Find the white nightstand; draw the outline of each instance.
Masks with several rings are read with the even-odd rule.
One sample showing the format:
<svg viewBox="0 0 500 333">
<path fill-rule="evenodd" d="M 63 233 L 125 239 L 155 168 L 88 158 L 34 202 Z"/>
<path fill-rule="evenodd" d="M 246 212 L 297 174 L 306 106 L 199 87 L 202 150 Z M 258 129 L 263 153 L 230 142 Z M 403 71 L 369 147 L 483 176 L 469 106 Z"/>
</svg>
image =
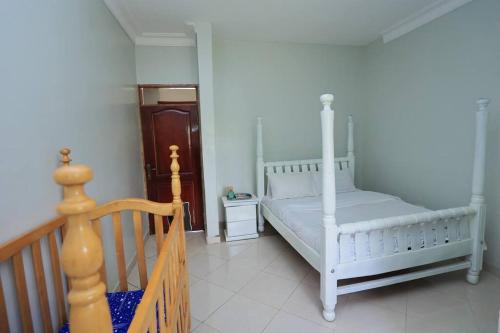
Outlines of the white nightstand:
<svg viewBox="0 0 500 333">
<path fill-rule="evenodd" d="M 226 227 L 225 232 L 226 241 L 232 241 L 245 239 L 258 238 L 257 227 L 257 212 L 258 198 L 253 195 L 251 199 L 243 200 L 229 200 L 223 195 L 222 200 L 225 210 Z"/>
</svg>

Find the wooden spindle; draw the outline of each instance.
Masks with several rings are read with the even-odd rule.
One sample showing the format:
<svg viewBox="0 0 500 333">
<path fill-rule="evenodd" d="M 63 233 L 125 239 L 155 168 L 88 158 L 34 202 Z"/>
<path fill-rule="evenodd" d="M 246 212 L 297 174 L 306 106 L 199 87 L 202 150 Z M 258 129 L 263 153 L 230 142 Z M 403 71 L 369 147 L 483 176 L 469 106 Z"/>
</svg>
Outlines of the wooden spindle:
<svg viewBox="0 0 500 333">
<path fill-rule="evenodd" d="M 120 212 L 113 212 L 112 215 L 112 220 L 114 232 L 115 245 L 115 249 L 118 269 L 120 291 L 127 291 L 128 289 L 126 267 L 124 250 L 123 239 L 121 224 L 121 217 Z"/>
<path fill-rule="evenodd" d="M 154 219 L 155 226 L 156 242 L 156 246 L 157 256 L 159 256 L 163 242 L 164 234 L 163 223 L 163 219 L 161 215 L 154 214 Z"/>
<path fill-rule="evenodd" d="M 165 314 L 166 312 L 164 295 L 165 295 L 163 291 L 163 284 L 160 282 L 162 285 L 160 289 L 162 290 L 158 298 L 158 315 L 159 329 L 160 333 L 165 333 L 166 331 L 166 325 Z"/>
<path fill-rule="evenodd" d="M 5 300 L 1 277 L 0 278 L 0 332 L 10 332 L 9 325 L 7 310 Z"/>
<path fill-rule="evenodd" d="M 146 289 L 147 283 L 147 276 L 146 261 L 145 257 L 143 237 L 141 211 L 133 211 L 133 219 L 135 235 L 136 252 L 137 264 L 139 272 L 140 283 L 141 285 L 141 289 Z"/>
<path fill-rule="evenodd" d="M 40 240 L 36 240 L 32 245 L 33 268 L 35 273 L 38 296 L 40 308 L 40 311 L 44 320 L 42 322 L 44 328 L 44 332 L 49 333 L 53 331 L 52 327 L 50 311 L 45 278 Z"/>
<path fill-rule="evenodd" d="M 172 152 L 170 156 L 172 160 L 171 165 L 171 174 L 172 172 L 171 181 L 171 188 L 173 196 L 173 205 L 178 207 L 182 206 L 181 193 L 181 186 L 179 173 L 180 167 L 178 161 L 178 156 L 177 152 L 179 148 L 177 145 L 171 145 L 169 148 Z"/>
<path fill-rule="evenodd" d="M 112 332 L 112 325 L 108 302 L 105 295 L 106 289 L 100 278 L 99 272 L 103 262 L 103 250 L 100 241 L 89 222 L 88 214 L 96 205 L 95 201 L 86 195 L 83 185 L 92 179 L 92 171 L 89 167 L 81 165 L 63 165 L 54 172 L 54 178 L 56 182 L 64 187 L 64 199 L 58 206 L 58 213 L 67 216 L 68 229 L 63 242 L 61 256 L 63 269 L 71 281 L 71 287 L 67 297 L 70 308 L 69 324 L 72 333 L 103 332 Z"/>
<path fill-rule="evenodd" d="M 20 314 L 23 330 L 23 332 L 33 332 L 32 319 L 29 301 L 27 289 L 23 259 L 21 251 L 12 257 L 13 266 L 15 282 L 18 299 L 20 310 Z"/>
<path fill-rule="evenodd" d="M 48 236 L 49 248 L 53 281 L 55 292 L 56 300 L 58 315 L 58 327 L 60 327 L 67 321 L 66 314 L 66 309 L 64 299 L 64 294 L 61 275 L 60 261 L 56 237 L 56 231 L 52 231 Z"/>
</svg>

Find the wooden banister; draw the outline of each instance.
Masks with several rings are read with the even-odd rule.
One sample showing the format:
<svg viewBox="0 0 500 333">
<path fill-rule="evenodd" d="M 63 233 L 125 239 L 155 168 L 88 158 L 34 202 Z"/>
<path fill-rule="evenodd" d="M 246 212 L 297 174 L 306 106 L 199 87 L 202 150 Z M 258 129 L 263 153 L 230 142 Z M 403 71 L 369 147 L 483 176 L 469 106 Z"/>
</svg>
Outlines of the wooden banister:
<svg viewBox="0 0 500 333">
<path fill-rule="evenodd" d="M 82 165 L 71 165 L 63 163 L 54 173 L 54 180 L 64 187 L 64 199 L 58 206 L 58 213 L 67 216 L 68 229 L 63 241 L 61 258 L 63 269 L 70 279 L 71 288 L 68 294 L 68 302 L 70 306 L 69 324 L 72 333 L 95 332 L 112 332 L 112 326 L 109 308 L 105 295 L 106 289 L 100 278 L 99 272 L 103 262 L 103 251 L 100 240 L 94 232 L 89 220 L 88 214 L 96 205 L 95 201 L 86 195 L 83 185 L 92 179 L 92 171 L 89 167 Z"/>
<path fill-rule="evenodd" d="M 180 167 L 178 161 L 178 156 L 177 152 L 179 148 L 177 145 L 171 145 L 169 148 L 172 152 L 170 156 L 172 160 L 171 165 L 171 188 L 173 196 L 173 202 L 172 202 L 174 206 L 182 206 L 182 201 L 180 196 L 181 194 L 181 186 L 179 173 Z"/>
</svg>

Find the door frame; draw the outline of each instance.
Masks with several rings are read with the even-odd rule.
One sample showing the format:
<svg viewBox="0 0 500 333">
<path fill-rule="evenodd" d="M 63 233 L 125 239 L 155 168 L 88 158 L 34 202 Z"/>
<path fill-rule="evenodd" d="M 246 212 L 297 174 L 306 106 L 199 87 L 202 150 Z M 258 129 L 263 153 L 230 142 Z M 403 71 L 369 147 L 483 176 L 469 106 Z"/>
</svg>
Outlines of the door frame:
<svg viewBox="0 0 500 333">
<path fill-rule="evenodd" d="M 148 199 L 147 178 L 145 166 L 144 146 L 142 132 L 141 110 L 141 106 L 146 105 L 152 105 L 150 104 L 144 104 L 144 97 L 142 88 L 194 88 L 196 92 L 196 101 L 195 101 L 197 108 L 199 120 L 200 160 L 201 183 L 202 199 L 202 215 L 204 222 L 204 230 L 206 230 L 206 209 L 205 205 L 206 201 L 205 194 L 204 173 L 203 156 L 202 124 L 199 94 L 199 84 L 138 84 L 137 87 L 139 103 L 138 104 L 138 115 L 140 138 L 141 167 L 142 171 L 144 188 L 143 189 L 145 198 Z M 159 105 L 166 105 L 170 103 L 174 104 L 193 103 L 193 101 L 186 101 L 184 102 L 170 102 L 158 104 Z M 181 197 L 182 199 L 182 192 Z"/>
</svg>

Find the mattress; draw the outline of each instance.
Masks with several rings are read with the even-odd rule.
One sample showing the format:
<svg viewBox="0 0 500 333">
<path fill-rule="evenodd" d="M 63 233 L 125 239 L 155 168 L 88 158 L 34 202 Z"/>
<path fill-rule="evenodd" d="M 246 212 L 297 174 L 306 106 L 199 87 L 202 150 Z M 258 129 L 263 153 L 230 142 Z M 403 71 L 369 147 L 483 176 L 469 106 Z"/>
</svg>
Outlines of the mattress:
<svg viewBox="0 0 500 333">
<path fill-rule="evenodd" d="M 336 210 L 336 222 L 338 225 L 375 219 L 425 212 L 429 210 L 422 207 L 410 204 L 397 197 L 376 192 L 356 190 L 351 192 L 337 193 Z M 315 250 L 319 253 L 321 245 L 322 205 L 322 196 L 308 197 L 276 200 L 273 200 L 265 196 L 260 204 L 264 205 L 306 244 Z"/>
</svg>

